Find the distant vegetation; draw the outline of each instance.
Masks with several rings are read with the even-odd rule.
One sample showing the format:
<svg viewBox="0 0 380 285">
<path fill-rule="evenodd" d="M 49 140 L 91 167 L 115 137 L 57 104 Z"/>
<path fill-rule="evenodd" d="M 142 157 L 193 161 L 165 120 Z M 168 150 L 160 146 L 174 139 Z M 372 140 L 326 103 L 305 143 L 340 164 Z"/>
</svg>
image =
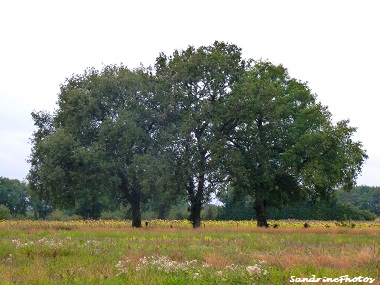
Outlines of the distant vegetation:
<svg viewBox="0 0 380 285">
<path fill-rule="evenodd" d="M 340 190 L 337 193 L 337 197 L 339 202 L 346 205 L 351 205 L 361 210 L 366 210 L 371 212 L 380 217 L 380 187 L 359 186 L 354 188 L 353 190 L 348 192 Z"/>
<path fill-rule="evenodd" d="M 292 205 L 287 205 L 279 209 L 268 206 L 268 218 L 272 220 L 288 219 L 309 220 L 333 220 L 337 221 L 358 220 L 375 220 L 379 215 L 378 209 L 379 203 L 380 187 L 358 186 L 348 193 L 340 190 L 336 191 L 334 196 L 327 201 L 309 201 L 296 203 Z M 42 219 L 62 221 L 69 220 L 78 220 L 86 218 L 75 213 L 75 209 L 69 208 L 55 208 L 51 205 L 37 203 L 26 183 L 2 177 L 0 177 L 0 219 Z M 201 213 L 202 220 L 233 220 L 237 221 L 246 220 L 255 220 L 255 212 L 253 208 L 253 202 L 249 199 L 237 201 L 230 195 L 225 195 L 220 197 L 219 205 L 211 204 L 206 204 Z M 164 219 L 173 220 L 184 220 L 188 218 L 188 204 L 186 200 L 181 201 L 168 207 L 163 213 L 153 200 L 142 203 L 142 218 L 145 220 Z M 118 220 L 131 219 L 130 208 L 120 208 L 112 210 L 103 210 L 100 214 L 99 218 L 105 220 Z"/>
</svg>

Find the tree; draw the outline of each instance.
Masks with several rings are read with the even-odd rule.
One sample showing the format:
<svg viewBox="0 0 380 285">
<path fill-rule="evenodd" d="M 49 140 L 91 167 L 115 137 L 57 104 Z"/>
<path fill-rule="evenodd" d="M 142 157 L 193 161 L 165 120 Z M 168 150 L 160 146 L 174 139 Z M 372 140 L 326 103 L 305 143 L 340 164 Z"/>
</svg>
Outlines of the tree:
<svg viewBox="0 0 380 285">
<path fill-rule="evenodd" d="M 219 201 L 223 203 L 223 205 L 219 207 L 218 216 L 218 220 L 233 220 L 237 221 L 246 220 L 251 220 L 255 218 L 255 215 L 253 211 L 250 197 L 235 197 L 233 189 L 230 187 L 224 190 L 226 191 L 219 191 L 218 196 Z"/>
<path fill-rule="evenodd" d="M 374 213 L 379 216 L 380 214 L 380 187 L 360 186 L 353 188 L 351 192 L 344 191 L 341 189 L 337 190 L 339 202 L 346 204 L 352 205 L 362 210 L 368 210 Z"/>
<path fill-rule="evenodd" d="M 28 178 L 32 189 L 40 198 L 56 206 L 76 209 L 76 213 L 86 218 L 98 218 L 103 210 L 115 209 L 119 203 L 130 204 L 132 213 L 132 226 L 141 227 L 141 218 L 140 203 L 145 197 L 144 188 L 145 156 L 149 155 L 154 137 L 155 117 L 148 105 L 152 90 L 150 75 L 146 70 L 140 69 L 132 71 L 122 66 L 105 66 L 101 72 L 94 69 L 87 69 L 83 75 L 74 75 L 61 85 L 58 101 L 58 110 L 52 115 L 40 112 L 32 113 L 37 129 L 32 138 L 33 147 L 30 159 L 31 167 Z"/>
<path fill-rule="evenodd" d="M 12 216 L 9 209 L 4 205 L 0 204 L 0 220 L 8 220 L 12 218 Z"/>
<path fill-rule="evenodd" d="M 351 138 L 356 129 L 349 126 L 349 120 L 340 121 L 334 124 L 327 108 L 316 101 L 316 97 L 311 91 L 306 84 L 289 76 L 287 69 L 280 65 L 276 66 L 266 61 L 258 61 L 234 87 L 230 97 L 224 106 L 224 122 L 232 122 L 226 131 L 226 142 L 222 152 L 225 166 L 236 195 L 244 196 L 249 195 L 253 200 L 258 226 L 267 226 L 266 208 L 269 206 L 276 207 L 293 202 L 309 199 L 328 198 L 336 187 L 349 189 L 353 187 L 362 165 L 367 156 L 360 142 L 354 142 Z"/>
<path fill-rule="evenodd" d="M 154 71 L 143 68 L 130 70 L 122 66 L 106 66 L 100 71 L 89 69 L 83 74 L 72 76 L 62 85 L 58 99 L 58 109 L 53 115 L 42 112 L 32 112 L 37 129 L 32 138 L 31 170 L 28 177 L 33 194 L 47 205 L 75 209 L 76 213 L 88 218 L 97 218 L 103 210 L 116 209 L 119 204 L 130 205 L 133 227 L 141 227 L 141 203 L 154 200 L 164 217 L 170 203 L 187 195 L 191 222 L 194 228 L 200 227 L 202 207 L 210 200 L 213 193 L 231 186 L 237 196 L 252 199 L 259 226 L 267 226 L 265 208 L 308 199 L 321 199 L 329 197 L 335 187 L 352 188 L 367 156 L 360 142 L 353 142 L 351 138 L 356 129 L 349 126 L 349 120 L 333 123 L 329 111 L 319 103 L 306 84 L 290 77 L 286 69 L 264 61 L 258 61 L 251 67 L 251 60 L 242 60 L 240 47 L 215 41 L 213 45 L 176 51 L 170 56 L 161 53 L 156 60 Z"/>
<path fill-rule="evenodd" d="M 3 205 L 9 209 L 10 214 L 14 217 L 17 215 L 26 215 L 26 212 L 29 205 L 29 189 L 28 185 L 24 182 L 22 182 L 17 179 L 11 179 L 3 177 L 0 177 L 0 205 Z"/>
<path fill-rule="evenodd" d="M 203 206 L 209 199 L 217 184 L 218 164 L 213 162 L 213 149 L 216 145 L 218 131 L 216 130 L 218 118 L 218 109 L 220 104 L 226 100 L 234 83 L 245 71 L 247 64 L 241 57 L 241 49 L 234 45 L 216 41 L 212 46 L 203 46 L 196 49 L 191 46 L 182 51 L 176 51 L 169 57 L 162 53 L 156 60 L 156 75 L 160 86 L 157 92 L 160 100 L 160 106 L 165 118 L 163 128 L 167 134 L 165 150 L 174 154 L 173 168 L 175 173 L 174 177 L 178 186 L 178 191 L 186 191 L 189 202 L 190 219 L 194 228 L 200 227 L 201 218 L 201 210 Z"/>
</svg>

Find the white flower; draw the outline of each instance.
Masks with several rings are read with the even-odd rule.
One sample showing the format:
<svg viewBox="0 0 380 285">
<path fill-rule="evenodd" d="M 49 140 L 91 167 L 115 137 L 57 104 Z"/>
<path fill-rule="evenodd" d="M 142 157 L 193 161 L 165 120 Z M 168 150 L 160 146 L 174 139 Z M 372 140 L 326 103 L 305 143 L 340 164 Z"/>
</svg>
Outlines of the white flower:
<svg viewBox="0 0 380 285">
<path fill-rule="evenodd" d="M 193 276 L 193 278 L 197 278 L 200 277 L 200 273 L 199 272 L 195 272 Z"/>
<path fill-rule="evenodd" d="M 247 266 L 246 269 L 250 275 L 257 273 L 261 273 L 261 269 L 259 265 L 256 264 L 252 266 Z"/>
</svg>

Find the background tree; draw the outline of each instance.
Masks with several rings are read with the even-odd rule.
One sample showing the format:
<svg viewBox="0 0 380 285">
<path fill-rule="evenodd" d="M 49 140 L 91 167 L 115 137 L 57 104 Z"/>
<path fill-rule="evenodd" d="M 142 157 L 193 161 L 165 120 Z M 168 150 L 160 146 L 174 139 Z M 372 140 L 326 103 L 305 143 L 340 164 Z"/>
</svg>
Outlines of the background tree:
<svg viewBox="0 0 380 285">
<path fill-rule="evenodd" d="M 172 152 L 166 152 L 161 149 L 157 149 L 154 156 L 149 157 L 149 163 L 146 163 L 147 171 L 151 175 L 145 175 L 144 180 L 145 189 L 149 189 L 150 193 L 149 201 L 145 205 L 148 210 L 156 213 L 155 218 L 160 219 L 166 219 L 171 211 L 172 207 L 183 201 L 186 197 L 183 192 L 179 191 L 179 186 L 176 182 L 178 178 L 175 169 L 172 164 L 175 159 Z M 161 139 L 159 146 L 164 146 Z"/>
<path fill-rule="evenodd" d="M 210 46 L 203 46 L 196 49 L 191 46 L 182 51 L 176 51 L 169 57 L 164 54 L 160 54 L 156 61 L 156 74 L 160 87 L 157 94 L 161 99 L 160 103 L 165 119 L 164 129 L 168 137 L 165 150 L 174 154 L 173 168 L 179 191 L 186 191 L 190 205 L 190 219 L 195 229 L 200 226 L 202 206 L 209 200 L 211 194 L 215 189 L 217 181 L 214 176 L 218 171 L 218 164 L 213 162 L 213 148 L 216 138 L 215 121 L 218 115 L 218 107 L 221 102 L 225 101 L 234 83 L 244 72 L 247 64 L 241 57 L 241 50 L 237 46 L 218 42 Z"/>
<path fill-rule="evenodd" d="M 237 197 L 237 196 L 231 186 L 227 188 L 226 187 L 225 191 L 220 191 L 218 194 L 218 199 L 223 205 L 219 207 L 218 212 L 218 216 L 217 216 L 219 220 L 233 220 L 237 221 L 242 220 L 252 220 L 256 218 L 255 214 L 252 208 L 252 201 L 250 196 L 244 197 Z"/>
<path fill-rule="evenodd" d="M 9 208 L 2 204 L 0 204 L 0 220 L 8 220 L 12 218 L 12 216 L 10 212 Z"/>
<path fill-rule="evenodd" d="M 370 211 L 380 217 L 380 187 L 360 186 L 356 186 L 352 190 L 348 192 L 340 188 L 337 192 L 337 196 L 340 203 L 352 205 L 362 210 L 366 210 Z"/>
<path fill-rule="evenodd" d="M 33 192 L 31 192 L 30 201 L 30 206 L 32 207 L 35 221 L 36 220 L 41 219 L 46 219 L 48 215 L 52 213 L 54 210 L 54 209 L 48 202 L 43 199 L 38 198 Z"/>
<path fill-rule="evenodd" d="M 268 219 L 273 220 L 295 219 L 298 220 L 334 220 L 338 221 L 357 220 L 373 220 L 377 217 L 375 214 L 367 210 L 361 210 L 349 204 L 343 204 L 338 201 L 336 193 L 335 191 L 330 198 L 326 200 L 321 200 L 319 199 L 315 201 L 309 200 L 285 205 L 280 208 L 272 207 L 267 207 L 266 212 Z M 235 200 L 232 194 L 227 192 L 222 197 L 223 206 L 218 207 L 218 212 L 217 219 L 224 220 L 233 220 L 237 221 L 242 220 L 249 220 L 256 219 L 255 211 L 252 207 L 253 202 L 250 198 Z"/>
<path fill-rule="evenodd" d="M 367 156 L 360 142 L 354 142 L 350 139 L 356 129 L 349 126 L 347 120 L 333 124 L 330 114 L 326 108 L 316 101 L 316 97 L 310 90 L 306 84 L 289 76 L 287 71 L 282 65 L 276 66 L 266 61 L 258 61 L 234 87 L 231 95 L 225 105 L 225 121 L 234 122 L 234 127 L 226 131 L 227 141 L 225 147 L 222 151 L 235 194 L 244 196 L 249 195 L 253 200 L 258 226 L 267 226 L 266 207 L 270 206 L 275 207 L 306 199 L 321 199 L 329 197 L 335 188 L 340 187 L 347 189 L 352 188 L 359 173 L 362 165 Z"/>
<path fill-rule="evenodd" d="M 3 205 L 9 209 L 9 211 L 13 218 L 19 215 L 25 216 L 29 205 L 29 199 L 30 191 L 28 185 L 24 182 L 20 181 L 17 179 L 11 179 L 3 177 L 0 177 L 0 205 Z"/>
</svg>

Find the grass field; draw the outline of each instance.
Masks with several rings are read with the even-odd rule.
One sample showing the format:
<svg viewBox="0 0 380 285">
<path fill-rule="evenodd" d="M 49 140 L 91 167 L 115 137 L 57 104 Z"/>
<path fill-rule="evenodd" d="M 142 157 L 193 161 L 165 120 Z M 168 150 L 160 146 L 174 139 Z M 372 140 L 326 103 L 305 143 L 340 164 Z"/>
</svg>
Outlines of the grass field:
<svg viewBox="0 0 380 285">
<path fill-rule="evenodd" d="M 327 278 L 339 278 L 346 275 L 350 278 L 359 277 L 373 278 L 372 282 L 348 283 L 346 279 L 336 279 L 334 284 L 379 284 L 380 254 L 380 222 L 364 222 L 344 223 L 308 221 L 309 228 L 304 228 L 304 221 L 279 221 L 270 223 L 278 228 L 261 229 L 255 227 L 255 222 L 222 222 L 206 221 L 200 229 L 193 230 L 187 221 L 149 221 L 148 227 L 132 229 L 129 221 L 75 221 L 59 222 L 37 221 L 0 221 L 0 284 L 310 284 L 305 282 L 294 283 L 289 281 L 302 281 L 298 278 L 322 278 L 319 283 L 326 284 Z"/>
</svg>

